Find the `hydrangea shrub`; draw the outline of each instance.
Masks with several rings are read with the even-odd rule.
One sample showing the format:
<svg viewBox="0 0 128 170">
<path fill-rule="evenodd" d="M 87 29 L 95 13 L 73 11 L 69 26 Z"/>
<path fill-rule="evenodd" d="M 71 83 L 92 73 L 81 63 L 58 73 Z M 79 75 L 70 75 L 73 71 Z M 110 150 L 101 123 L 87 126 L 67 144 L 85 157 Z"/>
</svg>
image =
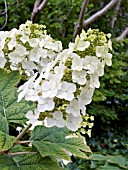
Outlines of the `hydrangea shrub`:
<svg viewBox="0 0 128 170">
<path fill-rule="evenodd" d="M 0 31 L 0 68 L 5 70 L 7 73 L 14 72 L 19 72 L 21 79 L 24 79 L 24 83 L 20 84 L 18 88 L 18 103 L 25 99 L 25 101 L 34 103 L 35 109 L 29 110 L 25 113 L 28 120 L 24 122 L 29 130 L 35 131 L 33 133 L 35 134 L 36 129 L 43 127 L 42 132 L 55 126 L 62 130 L 65 126 L 74 133 L 82 129 L 87 125 L 86 112 L 86 106 L 91 103 L 93 94 L 95 89 L 100 87 L 99 77 L 104 75 L 104 69 L 105 65 L 111 66 L 112 55 L 110 52 L 112 49 L 112 44 L 110 39 L 111 35 L 109 34 L 105 34 L 97 29 L 89 29 L 86 33 L 83 29 L 81 34 L 77 36 L 74 43 L 69 43 L 68 49 L 62 49 L 62 43 L 53 39 L 49 34 L 48 36 L 44 25 L 32 24 L 32 22 L 28 21 L 24 24 L 20 25 L 19 29 L 13 29 L 10 31 Z M 37 149 L 43 157 L 51 154 L 44 154 L 38 147 L 42 148 L 42 146 L 38 145 L 38 140 L 35 141 L 31 142 Z M 66 149 L 71 153 L 77 153 L 69 149 Z M 12 144 L 8 149 L 12 147 L 15 141 Z M 38 138 L 42 141 L 42 136 Z M 94 124 L 90 124 L 91 128 Z M 17 130 L 21 130 L 18 126 Z M 57 153 L 54 149 L 53 153 Z M 21 138 L 22 134 L 17 139 Z M 61 158 L 67 158 L 62 156 Z"/>
</svg>

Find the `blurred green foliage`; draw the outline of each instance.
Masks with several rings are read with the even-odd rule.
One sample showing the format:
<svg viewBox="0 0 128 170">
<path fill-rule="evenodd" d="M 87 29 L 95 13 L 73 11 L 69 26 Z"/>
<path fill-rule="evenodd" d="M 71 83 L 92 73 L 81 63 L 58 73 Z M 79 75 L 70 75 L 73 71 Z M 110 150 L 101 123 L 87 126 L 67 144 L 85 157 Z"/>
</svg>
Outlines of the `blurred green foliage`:
<svg viewBox="0 0 128 170">
<path fill-rule="evenodd" d="M 105 156 L 101 154 L 93 154 L 89 156 L 89 160 L 75 159 L 75 162 L 73 163 L 69 163 L 69 164 L 65 166 L 66 165 L 62 165 L 64 166 L 64 170 L 91 170 L 89 169 L 96 170 L 123 170 L 128 169 L 128 162 L 125 157 L 124 157 L 121 155 L 112 156 L 110 155 Z"/>
<path fill-rule="evenodd" d="M 79 21 L 78 20 L 80 11 L 83 0 L 49 0 L 46 6 L 38 15 L 36 23 L 43 24 L 47 26 L 48 33 L 52 35 L 53 37 L 62 41 L 65 48 L 67 45 L 72 39 L 75 24 Z M 99 28 L 101 32 L 102 31 L 106 33 L 110 32 L 113 36 L 114 37 L 118 36 L 128 25 L 127 19 L 128 15 L 128 1 L 126 0 L 127 1 L 122 0 L 120 9 L 118 13 L 117 12 L 117 17 L 115 23 L 114 29 L 111 28 L 111 21 L 115 14 L 115 11 L 114 7 L 110 10 L 104 15 L 97 20 L 86 28 L 86 30 L 90 27 L 95 28 Z M 28 1 L 24 0 L 7 0 L 8 12 L 8 21 L 6 26 L 4 30 L 9 30 L 15 27 L 17 28 L 21 23 L 25 23 L 27 21 L 25 20 L 30 20 L 35 0 Z M 108 3 L 111 1 L 109 0 L 90 0 L 85 15 L 85 19 L 89 18 L 90 16 L 94 14 L 101 9 Z M 0 8 L 1 14 L 4 10 L 4 0 L 0 0 Z M 5 20 L 5 15 L 0 15 L 0 27 L 2 26 Z"/>
<path fill-rule="evenodd" d="M 92 151 L 106 155 L 122 155 L 127 157 L 128 151 L 126 146 L 128 133 L 128 67 L 128 37 L 123 41 L 117 42 L 116 37 L 120 35 L 125 28 L 128 27 L 128 0 L 122 0 L 120 8 L 117 14 L 117 16 L 115 12 L 115 8 L 114 7 L 101 17 L 85 29 L 86 31 L 89 27 L 93 28 L 97 28 L 101 31 L 112 34 L 113 42 L 113 65 L 110 67 L 106 67 L 104 76 L 100 78 L 101 85 L 100 89 L 96 90 L 93 98 L 93 102 L 88 106 L 87 111 L 90 115 L 94 115 L 95 119 L 94 126 L 92 132 L 92 139 L 87 138 L 88 143 L 92 149 Z M 38 15 L 37 19 L 37 23 L 46 25 L 48 32 L 53 38 L 61 40 L 63 43 L 64 48 L 66 48 L 68 44 L 72 39 L 75 25 L 78 21 L 80 11 L 83 0 L 49 0 L 46 6 Z M 28 1 L 24 0 L 7 0 L 8 12 L 8 21 L 6 26 L 3 30 L 9 30 L 15 27 L 17 28 L 20 24 L 31 18 L 31 14 L 35 0 Z M 74 170 L 85 169 L 95 169 L 99 166 L 108 166 L 108 162 L 101 162 L 97 164 L 97 160 L 86 161 L 79 159 L 75 158 L 74 163 L 68 165 L 68 169 Z M 85 14 L 85 19 L 89 18 L 90 16 L 94 14 L 105 6 L 111 0 L 90 0 L 88 7 Z M 5 19 L 5 15 L 0 14 L 0 28 L 4 23 Z M 0 2 L 0 13 L 4 12 L 4 1 L 2 0 Z M 111 23 L 112 19 L 116 15 L 114 28 L 112 30 Z M 120 169 L 122 168 L 114 164 L 116 168 Z M 112 166 L 107 169 L 114 169 Z"/>
</svg>

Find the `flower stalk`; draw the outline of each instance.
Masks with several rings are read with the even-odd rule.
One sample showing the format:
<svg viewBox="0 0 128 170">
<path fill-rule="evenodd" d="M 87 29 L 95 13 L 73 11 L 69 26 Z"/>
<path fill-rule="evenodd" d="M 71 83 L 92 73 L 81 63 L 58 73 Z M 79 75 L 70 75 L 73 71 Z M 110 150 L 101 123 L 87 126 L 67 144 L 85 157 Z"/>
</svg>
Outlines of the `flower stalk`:
<svg viewBox="0 0 128 170">
<path fill-rule="evenodd" d="M 17 137 L 16 136 L 17 141 L 27 132 L 32 125 L 30 124 L 28 124 Z"/>
<path fill-rule="evenodd" d="M 13 156 L 20 155 L 29 154 L 38 153 L 36 152 L 18 152 L 14 153 L 8 153 L 9 156 Z"/>
</svg>

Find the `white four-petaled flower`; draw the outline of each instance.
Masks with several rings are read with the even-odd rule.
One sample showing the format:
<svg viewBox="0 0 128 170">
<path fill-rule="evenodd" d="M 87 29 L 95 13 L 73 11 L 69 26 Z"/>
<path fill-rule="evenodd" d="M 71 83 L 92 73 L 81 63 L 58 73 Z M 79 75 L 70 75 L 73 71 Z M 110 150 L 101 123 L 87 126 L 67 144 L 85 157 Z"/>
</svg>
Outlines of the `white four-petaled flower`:
<svg viewBox="0 0 128 170">
<path fill-rule="evenodd" d="M 74 70 L 72 73 L 72 78 L 73 82 L 77 82 L 78 84 L 83 85 L 85 84 L 87 80 L 86 77 L 87 74 L 85 70 L 78 71 Z"/>
<path fill-rule="evenodd" d="M 26 117 L 30 120 L 26 122 L 28 123 L 26 124 L 30 124 L 29 123 L 33 125 L 31 127 L 30 130 L 33 130 L 35 126 L 40 125 L 42 125 L 42 121 L 40 121 L 38 120 L 40 112 L 39 113 L 37 109 L 35 109 L 34 112 L 32 111 L 31 110 L 26 113 Z"/>
<path fill-rule="evenodd" d="M 53 118 L 45 118 L 44 122 L 45 126 L 50 127 L 55 126 L 60 127 L 64 127 L 65 126 L 65 122 L 63 118 L 63 115 L 61 111 L 55 111 L 53 114 Z"/>
<path fill-rule="evenodd" d="M 76 117 L 80 116 L 80 110 L 78 101 L 75 99 L 73 99 L 68 106 L 67 105 L 66 112 L 69 114 L 71 114 Z"/>
<path fill-rule="evenodd" d="M 64 80 L 61 84 L 61 89 L 58 90 L 56 97 L 61 98 L 59 99 L 64 99 L 68 101 L 71 101 L 74 97 L 74 93 L 76 90 L 76 85 L 72 83 L 69 83 L 65 81 Z"/>
<path fill-rule="evenodd" d="M 42 96 L 39 96 L 38 99 L 38 103 L 37 108 L 39 112 L 41 112 L 50 111 L 54 109 L 55 104 L 52 98 L 42 98 Z"/>
</svg>

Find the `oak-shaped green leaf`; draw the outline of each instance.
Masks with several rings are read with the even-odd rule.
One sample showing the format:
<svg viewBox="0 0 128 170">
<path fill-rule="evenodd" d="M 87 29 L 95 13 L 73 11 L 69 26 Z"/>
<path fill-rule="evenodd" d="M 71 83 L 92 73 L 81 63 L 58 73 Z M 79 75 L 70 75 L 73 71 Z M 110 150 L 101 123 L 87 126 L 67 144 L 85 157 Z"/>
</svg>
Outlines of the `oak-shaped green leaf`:
<svg viewBox="0 0 128 170">
<path fill-rule="evenodd" d="M 27 120 L 25 116 L 26 112 L 35 108 L 35 106 L 31 103 L 24 100 L 21 100 L 21 102 L 17 102 L 17 99 L 18 95 L 16 87 L 15 87 L 19 81 L 20 80 L 20 76 L 18 71 L 13 71 L 10 73 L 5 72 L 5 71 L 0 69 L 0 115 L 1 113 L 6 120 L 7 120 L 6 125 L 6 130 L 7 128 L 7 122 L 10 123 L 10 122 L 15 123 L 25 123 L 26 121 Z M 0 121 L 0 128 L 2 123 Z M 3 130 L 3 129 L 0 129 L 0 130 L 4 131 Z M 6 133 L 8 131 L 7 129 Z"/>
<path fill-rule="evenodd" d="M 62 170 L 62 168 L 57 164 L 56 160 L 54 160 L 48 157 L 43 158 L 37 153 L 35 154 L 30 154 L 23 157 L 17 161 L 15 161 L 15 157 L 11 157 L 7 155 L 0 155 L 0 170 Z"/>
<path fill-rule="evenodd" d="M 46 157 L 42 158 L 40 154 L 36 153 L 34 154 L 30 154 L 25 156 L 25 157 L 18 161 L 18 165 L 20 168 L 20 170 L 33 170 L 31 169 L 40 170 L 62 170 L 60 166 L 57 164 L 56 160 L 52 159 L 48 157 Z"/>
<path fill-rule="evenodd" d="M 0 132 L 0 152 L 3 152 L 9 150 L 11 147 L 12 149 L 12 147 L 16 141 L 16 138 L 12 136 L 7 135 L 7 134 L 1 131 Z"/>
<path fill-rule="evenodd" d="M 70 158 L 68 154 L 67 153 L 69 152 L 75 155 L 83 158 L 87 158 L 87 157 L 84 152 L 91 152 L 90 148 L 79 138 L 74 137 L 70 138 L 66 138 L 69 134 L 70 136 L 70 131 L 66 128 L 61 128 L 55 127 L 49 128 L 41 126 L 37 126 L 33 131 L 30 140 L 32 140 L 33 145 L 35 146 L 41 155 L 43 157 L 48 156 L 50 155 L 56 157 L 54 158 L 59 158 L 67 160 L 70 160 Z"/>
</svg>

